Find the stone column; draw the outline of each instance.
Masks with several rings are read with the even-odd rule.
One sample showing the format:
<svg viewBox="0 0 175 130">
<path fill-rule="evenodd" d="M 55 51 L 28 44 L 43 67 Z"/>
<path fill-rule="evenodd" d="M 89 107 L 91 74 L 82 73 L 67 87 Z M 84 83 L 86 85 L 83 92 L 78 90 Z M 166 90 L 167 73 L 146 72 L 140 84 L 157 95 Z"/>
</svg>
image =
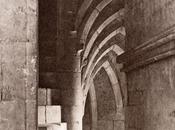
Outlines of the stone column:
<svg viewBox="0 0 175 130">
<path fill-rule="evenodd" d="M 126 1 L 126 20 L 125 18 L 127 36 L 126 47 L 127 51 L 122 55 L 117 58 L 118 63 L 124 63 L 123 71 L 125 71 L 127 75 L 128 89 L 128 101 L 126 115 L 126 130 L 136 130 L 140 129 L 149 130 L 173 130 L 175 127 L 175 55 L 175 43 L 174 39 L 175 35 L 175 0 L 136 0 L 132 1 L 128 0 L 130 1 Z"/>
<path fill-rule="evenodd" d="M 0 15 L 0 96 L 0 130 L 37 130 L 37 109 L 36 105 L 37 81 L 37 47 L 37 9 L 38 7 L 37 0 L 0 0 L 0 7 L 1 8 Z"/>
<path fill-rule="evenodd" d="M 64 122 L 67 122 L 68 128 L 68 130 L 82 130 L 83 102 L 83 91 L 81 85 L 81 80 L 80 61 L 80 56 L 81 55 L 77 54 L 76 48 L 77 44 L 77 39 L 75 38 L 67 37 L 67 40 L 64 40 L 64 49 L 64 56 L 56 63 L 58 64 L 57 69 L 57 79 L 59 82 L 59 83 L 61 90 L 61 98 L 62 114 L 62 118 Z"/>
<path fill-rule="evenodd" d="M 65 72 L 61 74 L 64 79 L 65 82 L 61 85 L 64 85 L 61 87 L 63 87 L 61 91 L 62 104 L 63 116 L 64 121 L 67 122 L 68 128 L 68 130 L 82 130 L 82 125 L 83 107 L 83 92 L 81 86 L 81 73 L 75 69 L 75 71 L 73 72 Z M 80 59 L 80 57 L 78 56 L 74 57 L 70 57 L 73 58 L 68 60 L 73 60 L 73 63 L 79 65 Z M 72 65 L 74 65 L 73 64 L 69 64 Z M 78 67 L 77 65 L 76 67 Z M 77 63 L 78 61 L 78 64 Z"/>
<path fill-rule="evenodd" d="M 62 102 L 63 114 L 62 113 L 65 122 L 66 121 L 68 125 L 68 130 L 82 130 L 82 126 L 83 106 L 83 92 L 81 86 L 81 73 L 79 72 L 73 72 L 69 73 L 65 72 L 65 73 L 61 75 L 65 77 L 62 78 L 66 78 L 63 80 L 66 80 L 63 85 L 63 87 L 61 93 Z M 78 57 L 74 57 L 74 63 L 75 62 L 79 62 L 80 60 L 77 61 L 76 59 L 78 58 L 79 59 Z"/>
</svg>

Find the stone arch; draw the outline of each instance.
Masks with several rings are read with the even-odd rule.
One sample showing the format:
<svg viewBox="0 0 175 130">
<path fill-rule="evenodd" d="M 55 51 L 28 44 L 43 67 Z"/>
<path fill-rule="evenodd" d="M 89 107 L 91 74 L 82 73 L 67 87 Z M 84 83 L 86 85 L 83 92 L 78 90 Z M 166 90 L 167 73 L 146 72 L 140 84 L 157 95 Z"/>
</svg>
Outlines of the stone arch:
<svg viewBox="0 0 175 130">
<path fill-rule="evenodd" d="M 118 79 L 116 75 L 109 62 L 110 61 L 105 61 L 95 72 L 92 77 L 96 77 L 94 76 L 99 72 L 101 68 L 104 68 L 108 75 L 111 83 L 114 94 L 115 95 L 116 107 L 123 107 L 122 97 L 119 84 Z"/>
<path fill-rule="evenodd" d="M 83 29 L 82 34 L 80 34 L 81 36 L 80 37 L 80 41 L 81 43 L 85 43 L 85 41 L 93 24 L 100 13 L 108 4 L 112 2 L 112 0 L 104 0 L 100 3 L 99 3 L 97 7 L 95 8 L 86 22 L 85 27 Z"/>
<path fill-rule="evenodd" d="M 88 92 L 90 89 L 89 83 L 92 82 L 92 77 L 94 77 L 99 70 L 103 67 L 107 73 L 110 79 L 112 86 L 115 97 L 116 105 L 117 110 L 120 111 L 120 114 L 117 113 L 116 118 L 120 118 L 118 119 L 117 119 L 121 124 L 121 121 L 124 125 L 124 116 L 123 111 L 124 113 L 124 108 L 123 103 L 124 105 L 122 98 L 120 86 L 118 82 L 115 81 L 118 81 L 117 77 L 115 73 L 111 67 L 109 63 L 108 61 L 108 63 L 106 62 L 102 65 L 100 66 L 102 67 L 98 67 L 100 68 L 96 70 L 96 71 L 94 75 L 93 73 L 93 72 L 95 68 L 95 67 L 99 62 L 108 52 L 113 51 L 118 55 L 123 52 L 119 52 L 122 51 L 124 51 L 120 48 L 119 50 L 119 47 L 116 45 L 115 45 L 111 46 L 111 47 L 107 49 L 107 51 L 102 54 L 102 57 L 99 57 L 99 58 L 96 63 L 92 69 L 91 73 L 87 80 L 86 85 L 89 87 L 85 87 L 84 94 L 84 101 L 86 100 L 86 96 Z M 98 126 L 94 126 L 95 129 Z M 95 116 L 94 118 L 96 119 Z"/>
<path fill-rule="evenodd" d="M 99 35 L 104 29 L 108 25 L 113 21 L 116 19 L 120 21 L 122 21 L 124 14 L 124 9 L 122 9 L 118 11 L 111 16 L 102 23 L 94 33 L 87 44 L 87 45 L 84 52 L 83 56 L 83 60 L 86 59 L 94 43 L 96 39 Z"/>
<path fill-rule="evenodd" d="M 124 108 L 122 96 L 120 87 L 117 76 L 116 75 L 110 64 L 108 60 L 106 60 L 100 67 L 99 66 L 92 75 L 90 80 L 88 84 L 90 86 L 88 91 L 91 96 L 90 95 L 91 99 L 91 110 L 93 110 L 92 116 L 91 119 L 93 123 L 92 125 L 91 123 L 91 130 L 96 130 L 97 128 L 98 122 L 98 118 L 97 105 L 96 92 L 93 82 L 93 80 L 97 73 L 98 73 L 103 67 L 106 72 L 108 76 L 111 83 L 111 85 L 114 95 L 115 101 L 116 113 L 115 118 L 119 121 L 121 122 L 122 121 L 124 125 Z"/>
<path fill-rule="evenodd" d="M 88 71 L 87 75 L 85 75 L 85 78 L 83 80 L 82 86 L 86 85 L 85 84 L 86 81 L 87 83 L 89 79 L 89 75 L 90 77 L 93 70 L 99 61 L 109 52 L 113 50 L 117 55 L 119 55 L 123 53 L 124 52 L 123 49 L 122 49 L 117 45 L 112 45 L 112 46 L 105 50 L 101 55 L 95 62 L 96 63 L 91 64 L 91 70 Z"/>
<path fill-rule="evenodd" d="M 91 82 L 91 87 L 89 89 L 90 100 L 91 112 L 91 116 L 92 114 L 91 118 L 91 122 L 92 122 L 91 126 L 91 130 L 96 130 L 97 128 L 98 113 L 97 112 L 97 104 L 96 95 L 95 88 L 93 82 Z"/>
<path fill-rule="evenodd" d="M 96 50 L 93 54 L 88 63 L 87 68 L 85 72 L 85 78 L 87 74 L 88 73 L 92 63 L 94 60 L 94 59 L 100 50 L 105 44 L 106 43 L 113 37 L 119 34 L 120 33 L 125 36 L 125 28 L 123 27 L 121 27 L 119 28 L 106 37 L 99 45 Z"/>
<path fill-rule="evenodd" d="M 84 0 L 79 10 L 78 11 L 77 17 L 75 23 L 76 30 L 78 28 L 87 10 L 90 6 L 93 1 L 94 0 Z"/>
<path fill-rule="evenodd" d="M 89 90 L 89 86 L 90 87 L 88 84 L 90 83 L 93 71 L 94 71 L 94 69 L 99 61 L 105 56 L 108 52 L 113 51 L 118 55 L 122 54 L 124 52 L 123 49 L 121 49 L 118 45 L 114 44 L 116 45 L 113 45 L 104 51 L 100 57 L 98 58 L 94 64 L 91 64 L 91 70 L 89 70 L 88 74 L 87 74 L 82 82 L 82 88 L 84 88 L 84 96 L 86 100 L 86 96 Z"/>
<path fill-rule="evenodd" d="M 98 4 L 87 19 L 82 27 L 80 27 L 79 37 L 80 39 L 80 43 L 81 43 L 85 44 L 87 41 L 86 47 L 83 54 L 82 61 L 87 58 L 89 58 L 88 64 L 84 74 L 85 74 L 82 80 L 82 88 L 84 88 L 84 106 L 85 104 L 86 99 L 88 92 L 89 92 L 91 100 L 91 109 L 94 115 L 90 118 L 94 121 L 91 121 L 95 123 L 91 125 L 91 130 L 96 130 L 97 128 L 97 120 L 98 115 L 97 110 L 97 105 L 96 94 L 93 82 L 93 79 L 98 72 L 103 68 L 107 74 L 109 78 L 111 84 L 112 92 L 114 93 L 115 101 L 115 105 L 117 109 L 119 108 L 123 108 L 123 101 L 120 86 L 118 80 L 117 75 L 108 60 L 103 63 L 97 70 L 95 70 L 97 65 L 109 52 L 113 51 L 117 55 L 123 54 L 124 50 L 118 45 L 114 44 L 114 45 L 109 43 L 110 46 L 97 58 L 98 53 L 99 53 L 105 45 L 105 49 L 107 44 L 105 43 L 110 42 L 111 38 L 113 41 L 118 34 L 122 34 L 122 36 L 125 36 L 125 29 L 123 26 L 119 25 L 120 27 L 116 30 L 112 32 L 110 30 L 109 35 L 102 40 L 95 50 L 89 57 L 89 54 L 96 40 L 103 31 L 104 30 L 115 20 L 117 20 L 122 21 L 125 10 L 121 9 L 106 19 L 104 19 L 105 21 L 101 24 L 97 28 L 93 34 L 92 32 L 92 36 L 88 36 L 95 21 L 96 20 L 103 9 L 113 1 L 111 0 L 102 0 L 102 2 Z M 79 11 L 82 10 L 82 13 L 77 15 L 76 24 L 76 28 L 77 30 L 88 8 L 89 7 L 90 7 L 93 0 L 89 0 L 91 1 L 84 1 Z M 85 7 L 85 3 L 87 6 L 83 9 L 83 5 Z M 95 74 L 92 72 L 95 71 Z"/>
<path fill-rule="evenodd" d="M 97 106 L 96 93 L 93 81 L 88 85 L 92 86 L 89 88 L 89 90 L 86 101 L 84 105 L 84 118 L 83 116 L 84 124 L 87 125 L 83 128 L 86 130 L 95 130 L 97 129 L 98 121 L 98 117 Z"/>
</svg>

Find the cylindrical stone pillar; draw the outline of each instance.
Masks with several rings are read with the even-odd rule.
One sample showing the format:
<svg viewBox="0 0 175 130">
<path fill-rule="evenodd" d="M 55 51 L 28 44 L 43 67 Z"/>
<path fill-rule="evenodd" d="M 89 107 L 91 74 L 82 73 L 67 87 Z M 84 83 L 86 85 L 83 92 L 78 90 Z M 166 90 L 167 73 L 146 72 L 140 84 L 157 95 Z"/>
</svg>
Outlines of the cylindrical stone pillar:
<svg viewBox="0 0 175 130">
<path fill-rule="evenodd" d="M 175 0 L 127 0 L 126 3 L 126 33 L 127 31 L 126 40 L 126 47 L 127 51 L 122 55 L 117 58 L 118 63 L 124 63 L 123 71 L 125 71 L 127 75 L 128 89 L 128 101 L 126 115 L 126 130 L 134 130 L 138 129 L 151 130 L 173 130 L 175 127 L 175 75 L 175 43 L 174 39 L 175 35 Z"/>
<path fill-rule="evenodd" d="M 38 18 L 37 13 L 38 5 L 37 0 L 0 0 L 0 7 L 1 8 L 0 15 L 0 94 L 0 130 L 37 130 L 37 108 L 36 103 L 37 99 L 37 73 L 38 75 L 37 66 L 37 21 Z"/>
<path fill-rule="evenodd" d="M 62 87 L 61 93 L 62 105 L 61 103 L 63 110 L 62 108 L 63 115 L 62 113 L 63 119 L 63 121 L 67 122 L 67 124 L 68 130 L 82 130 L 82 125 L 83 107 L 83 91 L 81 85 L 81 74 L 79 66 L 80 64 L 80 56 L 75 56 L 73 57 L 71 56 L 69 57 L 73 59 L 69 59 L 69 60 L 73 60 L 72 64 L 69 65 L 73 66 L 72 65 L 76 68 L 74 68 L 74 71 L 70 72 L 66 72 L 63 74 L 65 79 L 65 82 L 63 82 Z"/>
</svg>

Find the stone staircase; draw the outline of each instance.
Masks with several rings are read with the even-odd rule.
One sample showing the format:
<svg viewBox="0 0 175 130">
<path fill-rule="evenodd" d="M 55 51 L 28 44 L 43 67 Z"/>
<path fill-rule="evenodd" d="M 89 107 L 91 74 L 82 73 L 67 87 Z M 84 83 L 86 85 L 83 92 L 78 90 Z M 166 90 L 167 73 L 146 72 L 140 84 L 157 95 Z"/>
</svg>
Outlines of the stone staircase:
<svg viewBox="0 0 175 130">
<path fill-rule="evenodd" d="M 50 100 L 51 96 L 51 92 L 55 90 L 43 88 L 39 88 L 38 93 L 38 105 L 39 103 L 38 110 L 38 129 L 41 130 L 67 130 L 67 123 L 61 122 L 61 106 L 59 105 L 52 105 L 51 98 Z"/>
</svg>

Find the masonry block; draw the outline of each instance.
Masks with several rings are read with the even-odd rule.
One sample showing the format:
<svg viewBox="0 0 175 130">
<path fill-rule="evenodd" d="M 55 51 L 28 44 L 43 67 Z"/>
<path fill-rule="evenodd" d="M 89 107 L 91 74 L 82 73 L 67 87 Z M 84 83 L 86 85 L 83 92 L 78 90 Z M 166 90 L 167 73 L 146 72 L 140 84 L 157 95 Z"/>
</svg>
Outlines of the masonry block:
<svg viewBox="0 0 175 130">
<path fill-rule="evenodd" d="M 52 125 L 48 127 L 47 130 L 62 130 L 60 125 Z"/>
<path fill-rule="evenodd" d="M 38 125 L 43 124 L 47 123 L 46 122 L 46 116 L 45 113 L 46 115 L 46 110 L 45 106 L 38 106 Z"/>
<path fill-rule="evenodd" d="M 61 123 L 61 130 L 67 130 L 67 123 Z"/>
<path fill-rule="evenodd" d="M 46 99 L 47 101 L 46 96 L 46 89 L 44 88 L 39 88 L 38 91 L 38 106 L 41 106 L 46 105 Z"/>
<path fill-rule="evenodd" d="M 46 106 L 46 123 L 49 123 L 47 124 L 52 123 L 61 123 L 61 107 L 59 106 Z"/>
<path fill-rule="evenodd" d="M 38 106 L 54 105 L 59 105 L 61 101 L 60 101 L 61 99 L 60 90 L 58 89 L 41 88 L 39 88 L 38 91 Z"/>
</svg>

